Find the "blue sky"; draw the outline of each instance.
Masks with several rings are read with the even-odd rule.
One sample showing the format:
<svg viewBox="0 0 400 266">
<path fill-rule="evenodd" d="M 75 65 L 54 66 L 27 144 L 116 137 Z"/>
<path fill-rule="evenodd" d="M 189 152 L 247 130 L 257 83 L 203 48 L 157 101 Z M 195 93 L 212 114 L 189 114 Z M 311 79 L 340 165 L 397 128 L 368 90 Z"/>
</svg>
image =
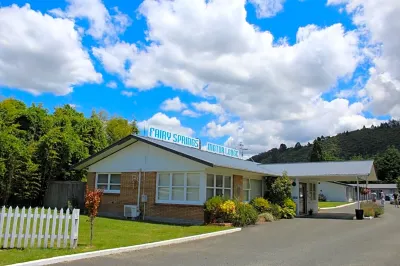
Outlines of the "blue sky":
<svg viewBox="0 0 400 266">
<path fill-rule="evenodd" d="M 30 7 L 24 7 L 26 1 L 2 0 L 0 6 L 0 21 L 6 21 L 4 31 L 0 30 L 0 62 L 6 62 L 6 67 L 0 69 L 0 96 L 14 97 L 28 103 L 42 103 L 50 110 L 59 105 L 71 104 L 88 116 L 92 110 L 105 110 L 110 114 L 138 120 L 141 127 L 150 124 L 218 143 L 235 147 L 242 141 L 250 148 L 249 155 L 286 143 L 289 147 L 297 141 L 306 142 L 320 135 L 329 135 L 378 123 L 383 119 L 398 117 L 400 108 L 394 98 L 399 97 L 397 69 L 392 69 L 391 54 L 383 48 L 399 46 L 400 40 L 381 34 L 380 29 L 370 24 L 367 14 L 378 20 L 388 14 L 369 0 L 302 0 L 216 0 L 212 1 L 194 0 L 190 6 L 184 0 L 162 1 L 83 0 L 29 1 Z M 386 88 L 382 84 L 383 77 L 389 77 L 391 85 Z M 396 10 L 399 6 L 396 1 L 384 0 Z M 382 27 L 396 27 L 382 19 Z M 15 62 L 19 62 L 24 67 L 13 69 Z M 110 88 L 109 83 L 115 83 L 117 88 Z M 162 103 L 174 99 L 169 106 Z M 18 28 L 19 34 L 12 35 Z M 359 9 L 371 11 L 362 13 Z M 80 36 L 74 39 L 70 34 Z"/>
</svg>

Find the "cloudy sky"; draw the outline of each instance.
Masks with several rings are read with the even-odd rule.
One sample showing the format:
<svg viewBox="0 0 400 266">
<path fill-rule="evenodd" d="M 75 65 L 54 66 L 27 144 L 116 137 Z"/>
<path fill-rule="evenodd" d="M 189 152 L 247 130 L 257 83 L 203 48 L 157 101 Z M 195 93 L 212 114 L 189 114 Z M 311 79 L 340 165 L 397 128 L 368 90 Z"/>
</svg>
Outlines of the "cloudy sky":
<svg viewBox="0 0 400 266">
<path fill-rule="evenodd" d="M 145 126 L 151 125 L 221 144 L 236 146 L 242 140 L 251 155 L 286 143 L 289 147 L 298 141 L 306 142 L 322 135 L 329 135 L 378 123 L 382 120 L 400 117 L 400 22 L 400 0 L 143 0 L 84 0 L 24 1 L 0 0 L 0 98 L 15 97 L 29 104 L 40 102 L 51 111 L 56 106 L 69 104 L 88 115 L 94 110 L 106 110 L 109 114 L 137 120 L 142 131 Z"/>
</svg>

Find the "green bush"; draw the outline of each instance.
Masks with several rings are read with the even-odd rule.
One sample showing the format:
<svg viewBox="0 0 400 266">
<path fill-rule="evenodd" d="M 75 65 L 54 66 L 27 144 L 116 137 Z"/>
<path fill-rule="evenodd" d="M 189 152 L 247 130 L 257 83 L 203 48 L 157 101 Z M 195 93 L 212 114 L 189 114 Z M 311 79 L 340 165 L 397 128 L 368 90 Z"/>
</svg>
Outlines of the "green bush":
<svg viewBox="0 0 400 266">
<path fill-rule="evenodd" d="M 219 196 L 215 196 L 207 200 L 204 205 L 205 219 L 206 223 L 213 223 L 223 219 L 221 211 L 221 206 L 224 202 L 223 198 Z"/>
<path fill-rule="evenodd" d="M 384 212 L 384 208 L 375 203 L 371 202 L 362 202 L 361 205 L 361 209 L 365 210 L 364 211 L 364 216 L 368 217 L 371 216 L 373 217 L 377 217 L 381 216 Z"/>
<path fill-rule="evenodd" d="M 261 220 L 265 221 L 266 222 L 271 222 L 275 220 L 273 215 L 271 214 L 273 213 L 266 212 L 264 213 L 262 213 L 258 215 L 258 219 Z"/>
<path fill-rule="evenodd" d="M 257 198 L 252 199 L 250 203 L 256 210 L 259 213 L 264 213 L 270 211 L 271 206 L 270 205 L 269 201 L 261 197 L 257 197 Z"/>
<path fill-rule="evenodd" d="M 292 219 L 294 218 L 296 214 L 295 210 L 292 210 L 294 209 L 288 207 L 284 207 L 283 209 L 282 207 L 281 214 L 281 218 L 286 219 Z"/>
<path fill-rule="evenodd" d="M 282 215 L 282 209 L 279 205 L 275 204 L 271 204 L 271 212 L 275 219 L 276 220 L 277 220 L 281 219 Z"/>
<path fill-rule="evenodd" d="M 257 212 L 251 204 L 239 202 L 236 207 L 236 214 L 232 222 L 234 226 L 238 226 L 241 227 L 254 224 L 257 222 L 258 218 L 258 214 Z"/>
<path fill-rule="evenodd" d="M 294 211 L 295 213 L 296 211 L 296 203 L 290 198 L 286 198 L 284 201 L 283 208 L 288 208 Z"/>
<path fill-rule="evenodd" d="M 265 198 L 269 200 L 272 203 L 276 204 L 283 205 L 285 199 L 290 197 L 291 195 L 292 186 L 292 182 L 290 178 L 288 177 L 286 172 L 283 172 L 282 176 L 278 177 L 270 177 L 266 179 Z"/>
</svg>

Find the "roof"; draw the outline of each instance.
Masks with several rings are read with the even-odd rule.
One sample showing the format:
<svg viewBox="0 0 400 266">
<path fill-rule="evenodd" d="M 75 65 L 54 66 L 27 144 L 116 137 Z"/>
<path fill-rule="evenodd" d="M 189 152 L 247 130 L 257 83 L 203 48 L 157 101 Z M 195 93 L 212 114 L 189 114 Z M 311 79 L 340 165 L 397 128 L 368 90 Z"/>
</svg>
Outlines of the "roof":
<svg viewBox="0 0 400 266">
<path fill-rule="evenodd" d="M 397 185 L 395 184 L 368 184 L 368 188 L 375 189 L 397 189 Z M 365 184 L 360 184 L 359 186 L 365 187 L 367 185 Z M 352 186 L 358 186 L 355 184 L 349 184 Z"/>
<path fill-rule="evenodd" d="M 341 182 L 333 181 L 329 181 L 325 183 L 331 183 L 344 186 L 347 186 L 354 187 L 350 184 L 343 183 Z"/>
<path fill-rule="evenodd" d="M 71 167 L 74 169 L 81 170 L 103 159 L 136 142 L 140 141 L 164 150 L 211 167 L 221 167 L 273 176 L 280 176 L 285 170 L 290 177 L 304 177 L 309 178 L 311 177 L 323 179 L 327 181 L 345 181 L 349 180 L 354 181 L 356 176 L 365 179 L 367 178 L 372 181 L 376 180 L 376 176 L 372 161 L 327 162 L 309 163 L 268 164 L 261 164 L 253 162 L 218 154 L 173 143 L 142 136 L 134 135 L 130 135 L 126 137 L 84 160 Z"/>
<path fill-rule="evenodd" d="M 257 163 L 235 158 L 213 153 L 202 150 L 184 146 L 143 136 L 131 135 L 106 148 L 98 153 L 95 154 L 73 166 L 73 169 L 82 169 L 89 166 L 122 149 L 138 141 L 141 141 L 148 144 L 184 157 L 211 167 L 222 167 L 251 172 L 268 175 L 274 175 L 278 176 L 282 174 L 281 172 L 275 172 L 267 167 L 262 167 Z"/>
<path fill-rule="evenodd" d="M 295 177 L 341 177 L 339 176 L 348 177 L 359 177 L 365 179 L 367 176 L 369 180 L 377 180 L 372 159 L 367 161 L 350 161 L 328 162 L 318 162 L 296 163 L 270 164 L 266 164 L 262 165 L 275 172 L 280 172 L 287 171 L 288 176 Z M 341 180 L 335 180 L 338 181 L 347 181 L 343 179 Z"/>
</svg>

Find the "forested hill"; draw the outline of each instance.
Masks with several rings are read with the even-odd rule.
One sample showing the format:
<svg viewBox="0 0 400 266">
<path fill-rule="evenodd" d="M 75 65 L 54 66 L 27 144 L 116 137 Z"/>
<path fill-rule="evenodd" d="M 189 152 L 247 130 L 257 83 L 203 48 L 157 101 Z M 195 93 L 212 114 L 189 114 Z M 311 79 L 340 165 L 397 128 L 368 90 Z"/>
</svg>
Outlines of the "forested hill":
<svg viewBox="0 0 400 266">
<path fill-rule="evenodd" d="M 268 163 L 284 163 L 297 162 L 320 161 L 354 160 L 369 159 L 374 159 L 381 163 L 378 159 L 383 156 L 388 152 L 388 147 L 391 153 L 389 158 L 400 156 L 400 121 L 392 120 L 370 128 L 364 128 L 354 131 L 344 132 L 332 137 L 326 136 L 318 137 L 313 143 L 303 146 L 298 142 L 295 147 L 287 148 L 285 144 L 281 144 L 279 148 L 275 148 L 251 157 L 255 162 Z M 321 154 L 319 160 L 313 160 L 310 158 L 312 153 L 319 149 L 314 148 L 314 143 L 318 143 Z M 381 175 L 377 177 L 382 180 L 387 178 Z M 389 160 L 396 164 L 395 158 Z M 400 169 L 400 161 L 398 167 Z"/>
</svg>

